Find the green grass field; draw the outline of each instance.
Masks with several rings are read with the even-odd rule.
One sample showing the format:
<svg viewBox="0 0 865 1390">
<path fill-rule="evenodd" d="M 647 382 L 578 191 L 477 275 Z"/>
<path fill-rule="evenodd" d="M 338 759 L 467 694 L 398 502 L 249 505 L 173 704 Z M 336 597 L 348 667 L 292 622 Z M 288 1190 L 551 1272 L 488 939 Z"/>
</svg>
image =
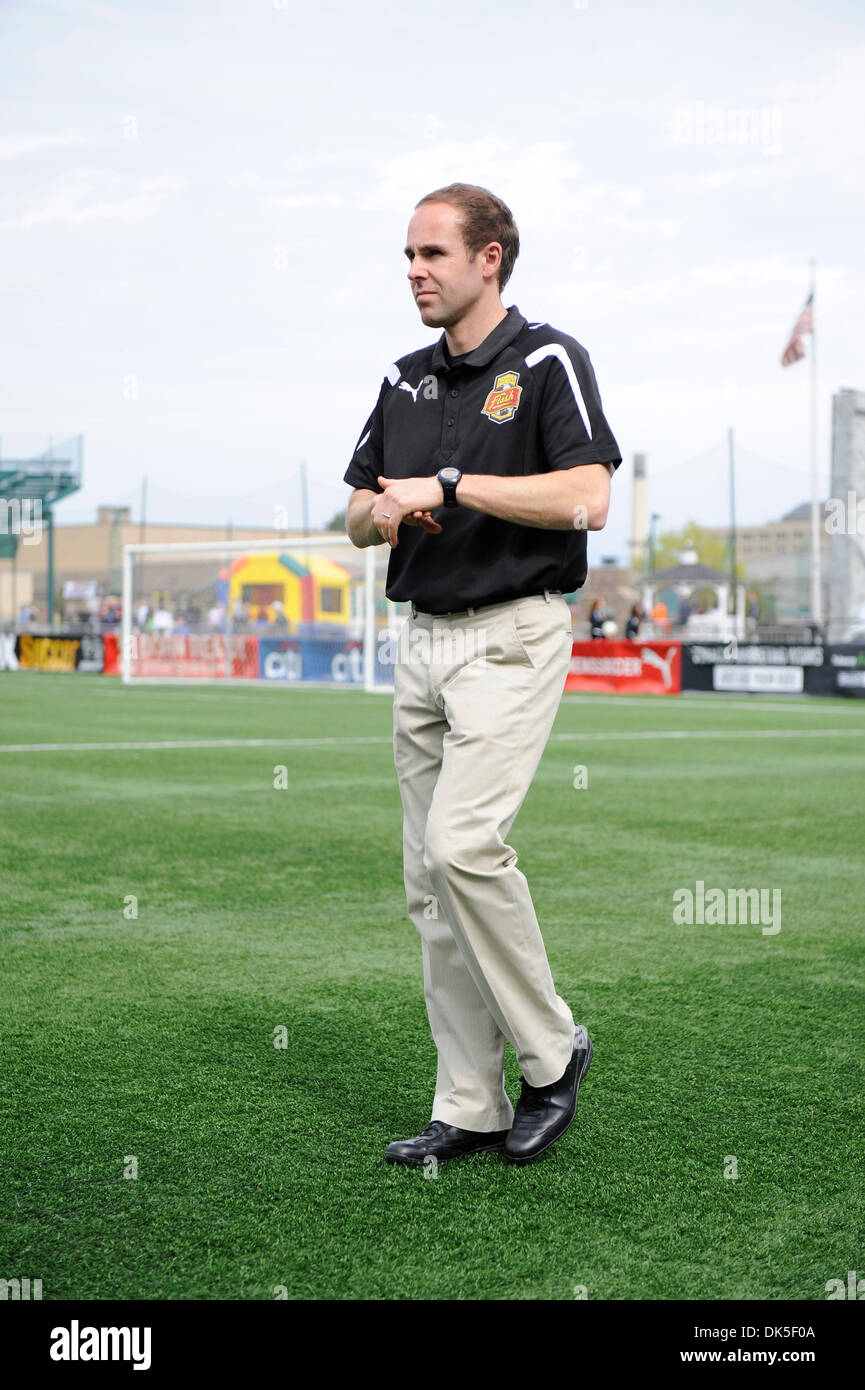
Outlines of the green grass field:
<svg viewBox="0 0 865 1390">
<path fill-rule="evenodd" d="M 2 1277 L 42 1278 L 44 1299 L 270 1300 L 281 1285 L 290 1299 L 573 1299 L 580 1285 L 591 1299 L 825 1299 L 825 1281 L 865 1269 L 862 1152 L 863 1073 L 862 848 L 865 841 L 865 702 L 566 697 L 534 785 L 510 836 L 532 889 L 557 985 L 596 1044 L 573 1126 L 543 1160 L 521 1169 L 489 1155 L 441 1165 L 436 1178 L 383 1162 L 385 1144 L 428 1123 L 436 1062 L 423 1000 L 419 938 L 404 912 L 399 797 L 391 758 L 389 697 L 315 690 L 130 687 L 99 677 L 11 673 L 0 676 L 0 788 L 2 792 Z M 673 893 L 702 879 L 708 887 L 779 888 L 783 925 L 675 925 Z M 163 742 L 184 746 L 77 749 L 73 745 Z M 508 1090 L 518 1096 L 519 1068 L 508 1048 Z M 247 739 L 260 746 L 204 746 L 199 742 Z M 587 767 L 588 787 L 574 789 L 575 765 Z M 276 765 L 286 765 L 288 789 L 274 788 Z"/>
</svg>

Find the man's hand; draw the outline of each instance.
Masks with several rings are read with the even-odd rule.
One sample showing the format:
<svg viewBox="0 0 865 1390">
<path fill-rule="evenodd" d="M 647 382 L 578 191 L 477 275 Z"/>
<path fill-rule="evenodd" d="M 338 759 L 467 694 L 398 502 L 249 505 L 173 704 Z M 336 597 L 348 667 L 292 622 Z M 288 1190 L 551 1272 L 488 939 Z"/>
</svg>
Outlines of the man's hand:
<svg viewBox="0 0 865 1390">
<path fill-rule="evenodd" d="M 398 516 L 396 503 L 388 503 L 383 493 L 367 489 L 355 489 L 350 497 L 346 517 L 346 530 L 348 537 L 355 546 L 362 548 L 379 545 L 386 541 L 392 544 L 389 528 Z M 443 528 L 432 519 L 429 510 L 417 509 L 402 516 L 402 524 L 421 527 L 431 534 L 440 534 Z M 390 517 L 384 517 L 383 513 L 391 513 Z"/>
<path fill-rule="evenodd" d="M 371 514 L 372 521 L 392 549 L 398 544 L 398 528 L 401 523 L 420 526 L 430 534 L 440 534 L 443 529 L 430 515 L 432 509 L 443 505 L 444 498 L 442 486 L 435 476 L 404 479 L 390 479 L 380 475 L 377 481 L 383 490 L 374 503 Z"/>
</svg>

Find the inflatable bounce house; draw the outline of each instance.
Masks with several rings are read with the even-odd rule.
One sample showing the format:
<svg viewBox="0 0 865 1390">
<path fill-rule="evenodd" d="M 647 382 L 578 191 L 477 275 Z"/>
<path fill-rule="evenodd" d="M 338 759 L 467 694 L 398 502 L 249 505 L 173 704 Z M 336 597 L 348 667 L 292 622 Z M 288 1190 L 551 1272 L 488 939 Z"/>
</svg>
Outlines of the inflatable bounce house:
<svg viewBox="0 0 865 1390">
<path fill-rule="evenodd" d="M 301 558 L 287 552 L 242 555 L 219 573 L 218 598 L 236 622 L 242 613 L 244 623 L 277 624 L 284 618 L 289 631 L 298 636 L 337 635 L 348 625 L 350 613 L 350 575 L 346 569 L 329 559 L 310 553 Z"/>
</svg>

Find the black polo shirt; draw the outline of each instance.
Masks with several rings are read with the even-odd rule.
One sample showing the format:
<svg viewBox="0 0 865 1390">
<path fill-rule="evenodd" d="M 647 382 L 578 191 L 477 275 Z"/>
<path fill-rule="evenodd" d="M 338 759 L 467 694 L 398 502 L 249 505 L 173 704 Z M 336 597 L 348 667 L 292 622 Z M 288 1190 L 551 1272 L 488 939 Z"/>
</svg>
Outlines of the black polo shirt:
<svg viewBox="0 0 865 1390">
<path fill-rule="evenodd" d="M 588 353 L 576 340 L 545 323 L 529 324 L 514 305 L 478 348 L 451 360 L 444 333 L 436 343 L 399 358 L 385 374 L 374 409 L 366 423 L 344 478 L 350 486 L 381 492 L 377 476 L 397 478 L 433 475 L 448 464 L 470 474 L 525 476 L 597 462 L 618 467 L 622 456 L 603 413 L 597 382 Z M 395 602 L 412 600 L 422 611 L 440 613 L 511 600 L 547 589 L 571 593 L 584 583 L 587 572 L 586 531 L 542 529 L 505 521 L 466 507 L 440 508 L 432 513 L 444 530 L 435 536 L 418 527 L 400 525 L 397 546 L 391 551 L 385 593 Z"/>
</svg>

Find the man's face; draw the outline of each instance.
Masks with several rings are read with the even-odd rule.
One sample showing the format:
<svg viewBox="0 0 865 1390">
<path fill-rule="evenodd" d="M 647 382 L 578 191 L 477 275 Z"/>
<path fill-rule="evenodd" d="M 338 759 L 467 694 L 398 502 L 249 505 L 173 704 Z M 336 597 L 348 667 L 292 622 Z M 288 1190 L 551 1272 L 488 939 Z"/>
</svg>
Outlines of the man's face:
<svg viewBox="0 0 865 1390">
<path fill-rule="evenodd" d="M 482 274 L 485 262 L 482 252 L 469 261 L 460 226 L 461 214 L 457 208 L 445 203 L 423 204 L 416 210 L 409 224 L 406 245 L 406 254 L 409 260 L 408 278 L 423 322 L 426 326 L 447 328 L 458 322 L 479 299 L 491 276 Z"/>
</svg>

